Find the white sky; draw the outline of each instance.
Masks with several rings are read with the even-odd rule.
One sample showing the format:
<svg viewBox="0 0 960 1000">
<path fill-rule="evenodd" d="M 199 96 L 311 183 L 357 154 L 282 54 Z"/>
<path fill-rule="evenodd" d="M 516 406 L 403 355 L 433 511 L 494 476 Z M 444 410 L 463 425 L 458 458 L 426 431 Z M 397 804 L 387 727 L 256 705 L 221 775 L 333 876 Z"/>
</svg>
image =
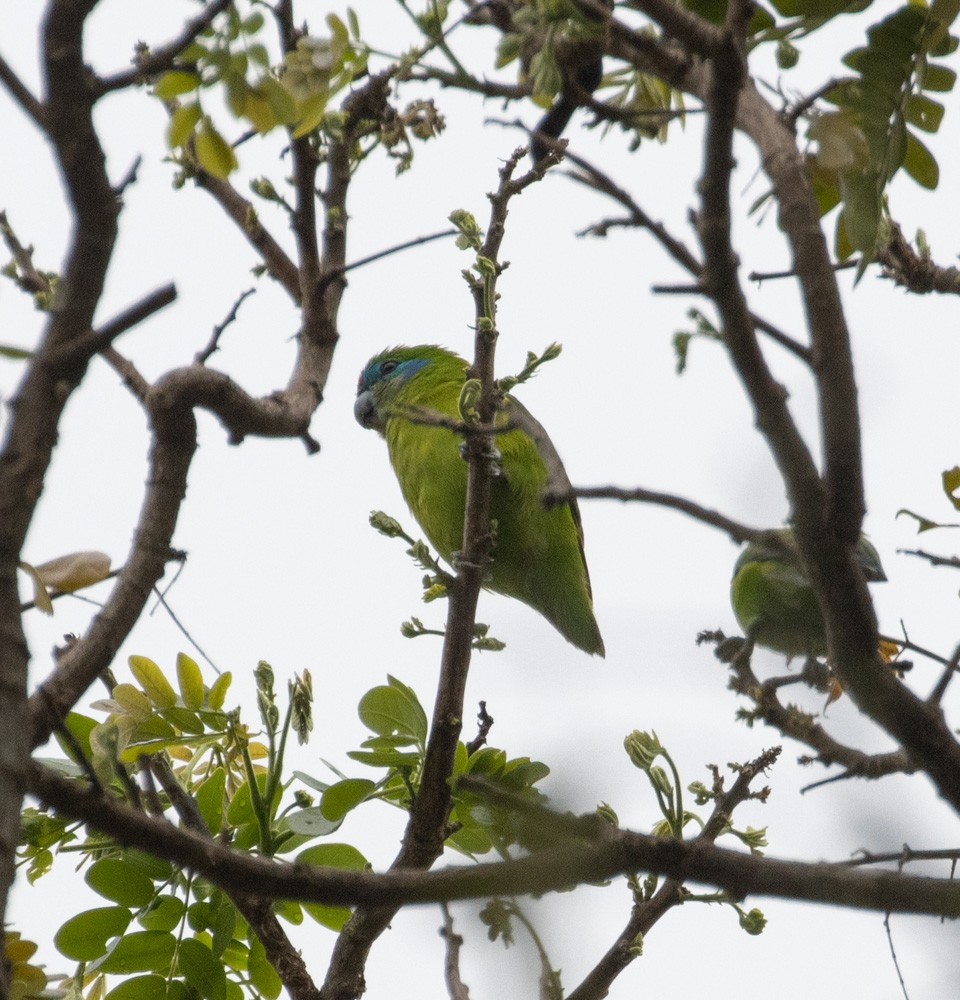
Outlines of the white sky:
<svg viewBox="0 0 960 1000">
<path fill-rule="evenodd" d="M 191 554 L 169 602 L 218 667 L 234 671 L 233 697 L 254 724 L 251 672 L 259 658 L 270 660 L 280 678 L 309 667 L 316 692 L 314 737 L 296 765 L 325 779 L 321 757 L 356 776 L 368 776 L 344 755 L 366 736 L 354 710 L 361 695 L 391 672 L 415 688 L 429 711 L 440 649 L 432 639 L 403 640 L 397 628 L 411 613 L 439 628 L 445 608 L 420 604 L 419 575 L 398 545 L 371 531 L 367 511 L 384 508 L 414 530 L 389 467 L 384 443 L 352 421 L 356 375 L 368 357 L 390 343 L 438 342 L 469 353 L 473 304 L 459 273 L 470 261 L 445 240 L 353 272 L 344 300 L 334 369 L 312 429 L 323 450 L 309 459 L 299 443 L 251 440 L 231 449 L 213 418 L 200 415 L 200 445 L 174 544 Z M 651 295 L 650 284 L 686 280 L 646 234 L 615 232 L 605 240 L 577 240 L 575 231 L 619 210 L 556 175 L 513 202 L 503 254 L 512 264 L 500 283 L 498 371 L 518 371 L 526 351 L 560 339 L 565 353 L 520 393 L 552 435 L 574 483 L 637 485 L 683 494 L 753 525 L 778 524 L 787 513 L 782 486 L 722 350 L 694 342 L 687 374 L 675 376 L 671 339 L 694 300 Z M 476 658 L 468 690 L 466 737 L 480 698 L 496 719 L 491 744 L 543 760 L 554 770 L 542 787 L 559 807 L 588 812 L 603 799 L 634 829 L 646 830 L 657 818 L 653 796 L 621 750 L 624 734 L 655 727 L 687 781 L 707 780 L 706 764 L 748 759 L 779 740 L 776 732 L 733 723 L 737 703 L 711 650 L 693 644 L 700 628 L 736 629 L 726 593 L 736 550 L 724 536 L 669 511 L 591 501 L 582 506 L 596 611 L 608 650 L 606 661 L 585 658 L 526 606 L 490 594 L 481 597 L 480 616 L 509 647 Z M 891 581 L 874 589 L 882 627 L 895 634 L 902 618 L 915 641 L 949 655 L 956 641 L 958 579 L 896 552 L 919 542 L 901 506 L 951 521 L 939 473 L 959 461 L 955 432 L 956 300 L 909 297 L 870 271 L 857 289 L 842 275 L 860 378 L 869 513 L 866 525 Z M 175 279 L 180 299 L 117 344 L 149 379 L 191 360 L 251 278 L 255 255 L 202 191 L 171 191 L 158 102 L 139 91 L 105 99 L 97 113 L 113 179 L 143 154 L 139 183 L 126 191 L 120 241 L 98 318 L 105 320 L 147 292 Z M 758 900 L 770 923 L 759 940 L 740 932 L 733 914 L 691 905 L 668 915 L 648 937 L 644 956 L 615 984 L 611 996 L 750 998 L 808 998 L 901 996 L 880 916 Z M 105 364 L 97 360 L 67 410 L 54 463 L 24 555 L 34 563 L 76 549 L 101 548 L 122 564 L 141 501 L 147 439 L 141 410 Z M 749 804 L 737 813 L 738 826 L 769 826 L 769 854 L 813 860 L 843 858 L 855 851 L 954 846 L 956 823 L 922 777 L 829 786 L 801 796 L 803 785 L 824 775 L 793 763 L 804 749 L 790 743 L 769 779 L 774 791 L 767 807 Z M 469 208 L 483 225 L 499 162 L 522 140 L 518 132 L 479 126 L 501 106 L 440 93 L 449 128 L 441 140 L 418 148 L 414 169 L 402 177 L 378 154 L 358 173 L 350 198 L 349 260 L 445 227 L 451 209 Z M 0 204 L 42 268 L 59 269 L 69 230 L 50 150 L 5 98 L 0 113 L 7 154 L 0 158 Z M 694 116 L 669 142 L 628 156 L 623 138 L 572 130 L 573 149 L 597 161 L 654 216 L 697 247 L 686 220 L 701 159 L 699 122 Z M 547 898 L 529 908 L 570 990 L 612 941 L 630 911 L 629 893 L 620 883 Z M 256 394 L 283 386 L 291 363 L 297 316 L 280 289 L 262 279 L 212 360 Z M 367 972 L 369 997 L 444 997 L 438 911 L 426 908 L 402 913 L 373 952 Z M 950 94 L 944 131 L 928 141 L 941 163 L 942 187 L 933 196 L 900 179 L 890 201 L 908 236 L 922 226 L 940 263 L 955 259 L 959 173 L 956 95 Z M 135 4 L 104 0 L 88 29 L 88 60 L 103 73 L 124 66 L 135 40 L 164 41 L 195 8 L 187 3 Z M 890 923 L 911 1000 L 951 996 L 960 973 L 955 925 L 895 916 Z M 465 946 L 462 972 L 475 997 L 535 996 L 537 968 L 525 942 L 504 956 L 463 905 L 453 911 Z M 743 210 L 736 231 L 744 272 L 785 267 L 788 257 L 772 216 L 746 219 L 745 208 L 767 188 L 750 147 L 741 141 L 734 191 Z M 8 917 L 25 936 L 43 940 L 82 904 L 69 857 L 39 887 L 17 889 Z M 36 44 L 39 3 L 0 7 L 0 52 L 39 90 Z M 381 869 L 395 855 L 403 817 L 375 804 L 357 813 L 334 837 L 355 843 Z M 861 19 L 846 19 L 807 44 L 793 88 L 815 86 L 836 70 L 835 56 L 858 44 Z M 91 606 L 63 599 L 51 621 L 28 615 L 34 684 L 49 672 L 51 645 L 89 622 Z M 194 653 L 164 612 L 141 621 L 122 654 L 144 653 L 171 670 L 178 650 Z M 375 46 L 399 51 L 412 41 L 405 16 L 383 0 L 358 0 L 361 26 Z M 43 322 L 25 296 L 0 282 L 0 342 L 31 346 Z M 803 429 L 817 439 L 810 380 L 793 359 L 772 345 L 768 351 Z M 750 288 L 752 309 L 802 338 L 802 314 L 790 283 Z M 890 743 L 844 699 L 829 709 L 827 723 L 840 739 L 878 750 Z M 297 936 L 319 982 L 334 935 L 312 924 Z M 271 140 L 242 148 L 250 175 L 285 176 Z M 10 399 L 22 369 L 0 358 L 0 397 Z M 292 242 L 281 214 L 264 204 L 260 216 L 286 246 Z M 919 659 L 910 682 L 926 693 L 937 669 Z M 298 12 L 318 31 L 328 7 L 304 2 Z M 482 70 L 482 33 L 458 38 Z M 921 546 L 949 552 L 950 535 L 921 536 Z M 47 943 L 42 951 L 51 970 L 69 967 Z M 778 673 L 783 665 L 771 654 L 757 665 Z M 896 5 L 875 3 L 869 22 Z"/>
</svg>

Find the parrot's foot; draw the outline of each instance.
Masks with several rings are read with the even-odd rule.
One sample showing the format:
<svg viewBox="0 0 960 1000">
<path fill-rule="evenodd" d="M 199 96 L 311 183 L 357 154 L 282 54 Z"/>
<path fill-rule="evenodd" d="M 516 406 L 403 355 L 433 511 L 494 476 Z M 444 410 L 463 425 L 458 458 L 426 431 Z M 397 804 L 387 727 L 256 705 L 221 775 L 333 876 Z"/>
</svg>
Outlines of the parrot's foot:
<svg viewBox="0 0 960 1000">
<path fill-rule="evenodd" d="M 726 638 L 717 644 L 715 651 L 715 656 L 723 663 L 732 663 L 743 650 L 747 643 L 747 639 L 737 636 Z"/>
<path fill-rule="evenodd" d="M 499 450 L 495 446 L 491 446 L 489 449 L 482 453 L 480 457 L 486 460 L 490 463 L 490 472 L 492 476 L 498 476 L 502 475 L 501 460 L 502 456 Z M 468 459 L 467 441 L 461 441 L 458 446 L 458 450 L 461 458 L 465 461 Z"/>
<path fill-rule="evenodd" d="M 450 563 L 454 570 L 458 572 L 462 568 L 474 569 L 483 571 L 483 583 L 488 582 L 491 577 L 489 563 L 485 564 L 479 564 L 466 560 L 463 556 L 462 550 L 451 551 L 450 559 Z"/>
<path fill-rule="evenodd" d="M 828 692 L 834 679 L 833 673 L 828 664 L 811 655 L 806 658 L 801 675 L 801 679 L 810 686 L 821 692 Z"/>
</svg>

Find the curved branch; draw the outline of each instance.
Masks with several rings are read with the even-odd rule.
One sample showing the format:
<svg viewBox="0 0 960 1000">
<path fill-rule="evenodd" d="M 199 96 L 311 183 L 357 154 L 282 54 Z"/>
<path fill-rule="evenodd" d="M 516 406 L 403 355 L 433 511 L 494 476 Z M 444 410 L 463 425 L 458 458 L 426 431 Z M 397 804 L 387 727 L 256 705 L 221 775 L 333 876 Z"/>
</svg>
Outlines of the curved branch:
<svg viewBox="0 0 960 1000">
<path fill-rule="evenodd" d="M 176 57 L 206 28 L 210 25 L 215 17 L 229 7 L 233 0 L 213 0 L 207 8 L 198 15 L 187 22 L 181 32 L 176 38 L 162 46 L 138 55 L 135 59 L 133 68 L 97 80 L 95 87 L 98 96 L 134 85 L 173 67 Z"/>
<path fill-rule="evenodd" d="M 734 897 L 761 896 L 808 901 L 854 909 L 960 917 L 960 881 L 905 875 L 895 870 L 865 872 L 842 863 L 790 861 L 725 849 L 697 839 L 684 841 L 614 829 L 595 816 L 579 818 L 558 814 L 508 794 L 488 795 L 492 802 L 523 810 L 543 834 L 555 837 L 558 845 L 517 860 L 428 871 L 394 870 L 381 874 L 280 863 L 230 849 L 161 820 L 117 803 L 95 788 L 63 777 L 37 762 L 30 762 L 24 774 L 28 790 L 44 803 L 115 838 L 119 844 L 134 846 L 203 876 L 226 891 L 256 885 L 259 896 L 336 905 L 359 905 L 396 911 L 401 905 L 512 894 L 544 893 L 637 871 L 658 873 L 679 881 L 697 881 L 724 889 Z"/>
<path fill-rule="evenodd" d="M 729 518 L 721 513 L 702 506 L 684 497 L 640 488 L 624 488 L 610 485 L 599 487 L 572 487 L 568 490 L 549 488 L 542 499 L 550 506 L 574 499 L 614 499 L 624 502 L 643 502 L 676 510 L 704 523 L 726 532 L 734 542 L 739 543 L 753 540 L 763 534 L 763 529 L 754 528 Z"/>
</svg>

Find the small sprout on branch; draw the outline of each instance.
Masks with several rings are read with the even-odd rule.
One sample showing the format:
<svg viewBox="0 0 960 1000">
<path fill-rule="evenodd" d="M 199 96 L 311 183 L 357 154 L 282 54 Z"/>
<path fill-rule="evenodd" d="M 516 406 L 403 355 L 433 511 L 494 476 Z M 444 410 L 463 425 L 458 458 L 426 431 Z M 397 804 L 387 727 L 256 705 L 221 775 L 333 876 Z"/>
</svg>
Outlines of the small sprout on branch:
<svg viewBox="0 0 960 1000">
<path fill-rule="evenodd" d="M 741 928 L 749 934 L 755 936 L 761 934 L 765 928 L 767 920 L 762 911 L 757 908 L 746 911 L 738 906 L 737 909 Z"/>
<path fill-rule="evenodd" d="M 608 803 L 602 802 L 596 809 L 596 815 L 603 820 L 615 828 L 619 827 L 619 818 L 615 810 Z"/>
<path fill-rule="evenodd" d="M 274 686 L 274 673 L 271 665 L 262 659 L 255 669 L 254 673 L 257 689 L 258 708 L 265 727 L 269 733 L 276 733 L 279 723 L 279 709 L 276 703 L 276 698 Z"/>
<path fill-rule="evenodd" d="M 309 739 L 309 735 L 313 728 L 312 709 L 313 694 L 312 689 L 312 678 L 309 670 L 304 670 L 302 675 L 295 675 L 288 685 L 288 691 L 290 702 L 293 728 L 297 735 L 299 744 L 304 745 Z"/>
<path fill-rule="evenodd" d="M 502 394 L 507 394 L 516 386 L 526 382 L 536 375 L 540 366 L 557 358 L 563 352 L 561 343 L 553 342 L 539 356 L 532 352 L 527 353 L 526 362 L 523 369 L 516 376 L 507 376 L 497 381 L 497 390 Z"/>
<path fill-rule="evenodd" d="M 464 423 L 474 424 L 479 422 L 479 415 L 478 406 L 482 392 L 481 382 L 477 379 L 467 379 L 462 387 L 458 403 L 458 412 Z"/>
<path fill-rule="evenodd" d="M 434 635 L 442 638 L 446 633 L 442 630 L 428 629 L 418 617 L 411 617 L 410 621 L 405 621 L 401 624 L 400 629 L 402 636 L 406 638 L 414 638 L 426 635 Z"/>
<path fill-rule="evenodd" d="M 452 211 L 447 218 L 459 232 L 455 242 L 458 249 L 463 250 L 471 249 L 479 253 L 481 249 L 483 233 L 473 215 L 465 210 L 460 209 Z"/>
<path fill-rule="evenodd" d="M 704 825 L 699 817 L 683 809 L 682 794 L 682 784 L 676 766 L 654 731 L 650 732 L 635 730 L 623 740 L 626 751 L 634 765 L 646 774 L 656 795 L 659 807 L 664 819 L 653 826 L 655 835 L 672 836 L 682 840 L 684 827 L 691 821 Z M 663 768 L 654 763 L 660 756 L 665 760 L 669 768 L 670 774 Z"/>
<path fill-rule="evenodd" d="M 479 651 L 492 651 L 496 652 L 501 651 L 506 648 L 506 643 L 492 636 L 488 636 L 489 626 L 485 623 L 475 622 L 473 630 L 474 638 L 471 644 L 473 648 Z"/>
</svg>

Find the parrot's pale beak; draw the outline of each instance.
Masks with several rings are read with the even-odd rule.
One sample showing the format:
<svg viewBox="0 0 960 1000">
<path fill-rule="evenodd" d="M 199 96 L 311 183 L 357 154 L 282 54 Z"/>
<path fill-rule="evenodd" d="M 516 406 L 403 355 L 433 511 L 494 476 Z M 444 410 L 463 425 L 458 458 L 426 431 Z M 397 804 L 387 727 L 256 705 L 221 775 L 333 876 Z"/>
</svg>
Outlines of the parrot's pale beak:
<svg viewBox="0 0 960 1000">
<path fill-rule="evenodd" d="M 358 394 L 354 407 L 354 414 L 357 421 L 364 427 L 370 429 L 382 429 L 382 423 L 378 417 L 376 404 L 372 394 L 368 389 Z"/>
</svg>

